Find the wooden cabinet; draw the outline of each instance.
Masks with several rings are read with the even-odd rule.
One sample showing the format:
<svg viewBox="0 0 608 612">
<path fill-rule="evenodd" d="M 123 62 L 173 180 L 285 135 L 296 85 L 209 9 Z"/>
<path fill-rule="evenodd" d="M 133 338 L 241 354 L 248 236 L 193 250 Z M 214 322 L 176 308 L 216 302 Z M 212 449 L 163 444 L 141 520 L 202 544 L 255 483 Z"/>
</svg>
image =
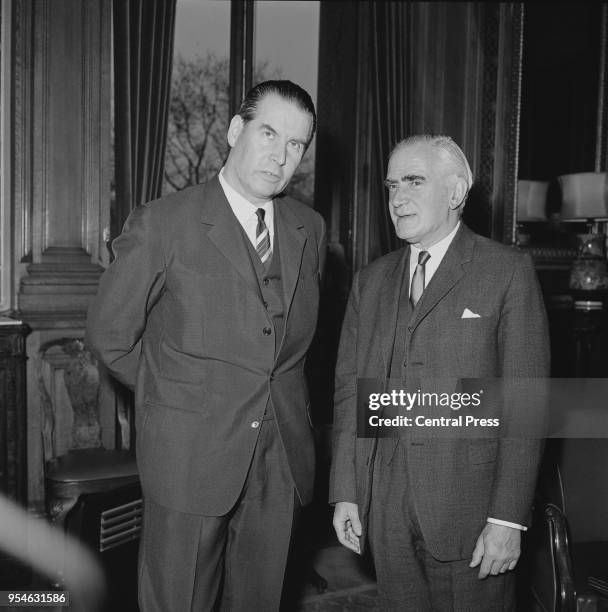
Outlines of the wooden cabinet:
<svg viewBox="0 0 608 612">
<path fill-rule="evenodd" d="M 29 331 L 29 326 L 17 322 L 16 324 L 0 324 L 0 491 L 23 505 L 27 504 L 26 421 L 26 371 L 25 338 Z"/>
<path fill-rule="evenodd" d="M 576 378 L 580 377 L 593 378 L 608 378 L 608 311 L 603 309 L 599 310 L 585 311 L 576 310 L 571 307 L 548 308 L 551 339 L 552 377 Z"/>
<path fill-rule="evenodd" d="M 27 442 L 26 419 L 27 408 L 26 399 L 26 352 L 25 339 L 30 330 L 28 326 L 18 322 L 7 322 L 5 318 L 0 325 L 0 493 L 13 499 L 25 507 L 27 503 L 27 471 L 26 450 Z M 0 589 L 23 587 L 27 585 L 30 577 L 29 570 L 5 555 L 0 550 Z"/>
</svg>

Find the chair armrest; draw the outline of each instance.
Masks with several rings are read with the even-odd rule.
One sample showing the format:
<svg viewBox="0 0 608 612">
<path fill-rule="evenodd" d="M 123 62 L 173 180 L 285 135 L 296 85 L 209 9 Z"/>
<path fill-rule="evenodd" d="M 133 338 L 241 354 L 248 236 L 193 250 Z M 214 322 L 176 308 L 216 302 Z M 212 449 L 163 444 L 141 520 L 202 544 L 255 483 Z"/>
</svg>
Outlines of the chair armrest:
<svg viewBox="0 0 608 612">
<path fill-rule="evenodd" d="M 555 575 L 555 602 L 561 612 L 576 612 L 576 593 L 574 583 L 571 558 L 568 541 L 567 527 L 565 518 L 559 507 L 552 503 L 547 503 L 544 508 L 544 518 L 549 528 L 552 559 Z"/>
</svg>

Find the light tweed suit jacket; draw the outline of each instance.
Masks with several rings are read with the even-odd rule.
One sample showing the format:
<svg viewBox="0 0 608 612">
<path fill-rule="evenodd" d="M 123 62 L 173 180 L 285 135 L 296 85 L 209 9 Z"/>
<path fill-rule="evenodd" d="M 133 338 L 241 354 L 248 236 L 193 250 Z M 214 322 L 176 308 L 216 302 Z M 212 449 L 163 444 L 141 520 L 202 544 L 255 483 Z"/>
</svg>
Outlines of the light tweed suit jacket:
<svg viewBox="0 0 608 612">
<path fill-rule="evenodd" d="M 545 377 L 549 375 L 549 347 L 546 315 L 540 288 L 529 256 L 473 233 L 462 224 L 415 310 L 407 332 L 405 351 L 406 381 L 430 380 L 434 378 Z M 432 555 L 443 561 L 468 558 L 488 516 L 524 525 L 528 520 L 543 442 L 530 439 L 490 439 L 431 439 L 415 443 L 404 439 L 408 468 L 408 478 L 425 541 Z M 330 502 L 347 501 L 358 504 L 365 536 L 370 497 L 374 492 L 371 480 L 377 439 L 356 438 L 356 378 L 388 379 L 395 337 L 400 290 L 409 273 L 409 246 L 376 260 L 355 275 L 343 326 L 336 372 L 333 455 L 330 484 Z M 461 317 L 466 308 L 481 316 L 474 318 Z"/>
</svg>

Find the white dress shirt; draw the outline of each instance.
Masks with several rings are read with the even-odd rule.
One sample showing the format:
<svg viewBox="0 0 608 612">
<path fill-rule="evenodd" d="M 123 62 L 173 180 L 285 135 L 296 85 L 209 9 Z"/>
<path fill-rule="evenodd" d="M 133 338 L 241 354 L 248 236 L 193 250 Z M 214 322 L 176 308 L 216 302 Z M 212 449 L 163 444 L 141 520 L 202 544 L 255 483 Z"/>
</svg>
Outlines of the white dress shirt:
<svg viewBox="0 0 608 612">
<path fill-rule="evenodd" d="M 232 187 L 231 187 L 223 176 L 224 168 L 222 167 L 219 176 L 219 181 L 230 206 L 234 214 L 241 225 L 254 248 L 256 247 L 256 232 L 258 221 L 258 217 L 256 213 L 258 206 L 250 202 Z M 262 207 L 265 211 L 265 223 L 268 228 L 271 248 L 272 250 L 274 246 L 274 213 L 273 200 L 269 200 Z"/>
<path fill-rule="evenodd" d="M 425 273 L 425 288 L 435 273 L 460 226 L 460 220 L 453 230 L 448 235 L 432 246 L 426 249 L 430 256 L 424 267 Z M 415 269 L 418 264 L 418 256 L 423 250 L 418 248 L 413 245 L 409 245 L 411 250 L 410 255 L 409 269 L 410 273 L 409 278 L 409 287 L 411 291 L 411 284 L 414 274 Z"/>
<path fill-rule="evenodd" d="M 437 270 L 460 226 L 460 220 L 454 229 L 445 237 L 435 244 L 426 249 L 430 256 L 425 265 L 425 288 Z M 418 264 L 418 258 L 419 254 L 422 250 L 410 244 L 409 281 L 410 292 L 411 290 L 411 284 L 414 274 L 415 269 Z M 521 530 L 525 532 L 528 528 L 522 525 L 498 519 L 491 518 L 487 518 L 488 522 Z"/>
</svg>

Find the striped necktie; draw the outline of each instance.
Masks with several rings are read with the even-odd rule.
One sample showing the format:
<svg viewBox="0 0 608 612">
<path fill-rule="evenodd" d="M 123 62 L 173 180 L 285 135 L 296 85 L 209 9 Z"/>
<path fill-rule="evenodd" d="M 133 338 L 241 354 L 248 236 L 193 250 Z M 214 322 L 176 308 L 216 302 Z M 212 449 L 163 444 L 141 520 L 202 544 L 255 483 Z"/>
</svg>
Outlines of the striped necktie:
<svg viewBox="0 0 608 612">
<path fill-rule="evenodd" d="M 418 259 L 418 263 L 415 269 L 412 281 L 410 295 L 410 299 L 413 307 L 415 307 L 423 292 L 425 287 L 425 265 L 431 255 L 426 251 L 420 251 Z"/>
<path fill-rule="evenodd" d="M 256 213 L 258 220 L 256 231 L 256 246 L 255 244 L 256 251 L 262 262 L 262 263 L 266 263 L 271 254 L 271 247 L 269 231 L 264 221 L 265 211 L 263 208 L 257 208 Z"/>
</svg>

